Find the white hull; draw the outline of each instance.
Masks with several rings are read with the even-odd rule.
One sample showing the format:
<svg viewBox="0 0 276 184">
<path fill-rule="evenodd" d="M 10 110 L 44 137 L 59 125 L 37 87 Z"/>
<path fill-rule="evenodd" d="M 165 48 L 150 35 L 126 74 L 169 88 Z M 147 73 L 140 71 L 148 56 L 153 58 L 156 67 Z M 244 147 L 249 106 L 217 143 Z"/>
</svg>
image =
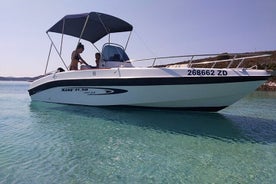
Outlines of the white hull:
<svg viewBox="0 0 276 184">
<path fill-rule="evenodd" d="M 31 86 L 29 92 L 32 100 L 56 103 L 96 106 L 132 106 L 158 108 L 174 108 L 197 109 L 215 111 L 221 109 L 230 105 L 237 101 L 249 93 L 253 91 L 264 82 L 268 75 L 265 71 L 255 70 L 213 69 L 214 75 L 210 76 L 202 75 L 191 75 L 191 69 L 184 68 L 180 69 L 154 68 L 118 68 L 116 69 L 90 70 L 69 72 L 65 72 L 53 74 L 34 82 Z M 211 69 L 195 69 L 198 71 L 208 71 Z M 224 75 L 217 75 L 221 72 L 224 71 Z"/>
<path fill-rule="evenodd" d="M 108 43 L 104 44 L 99 58 L 97 56 L 97 70 L 90 66 L 80 67 L 87 70 L 68 71 L 67 64 L 64 61 L 61 54 L 63 42 L 63 35 L 73 36 L 79 38 L 78 45 L 82 46 L 75 49 L 75 55 L 82 53 L 84 48 L 80 43 L 82 39 L 90 42 L 99 50 L 94 43 L 106 36 L 112 33 L 129 32 L 133 31 L 133 26 L 127 22 L 119 18 L 109 15 L 97 12 L 91 12 L 82 14 L 67 15 L 46 31 L 51 43 L 45 73 L 46 73 L 52 48 L 53 46 L 67 70 L 67 72 L 59 68 L 58 72 L 50 74 L 33 82 L 30 87 L 29 93 L 33 101 L 40 101 L 56 103 L 96 106 L 132 106 L 156 108 L 176 108 L 195 109 L 216 111 L 232 104 L 244 96 L 253 91 L 267 79 L 270 75 L 264 70 L 243 69 L 239 68 L 245 59 L 253 59 L 270 56 L 268 54 L 245 57 L 236 57 L 236 54 L 206 54 L 164 57 L 151 58 L 133 61 L 131 61 L 125 51 L 127 47 L 130 35 L 124 47 L 115 43 L 110 43 L 110 38 Z M 185 63 L 177 69 L 177 65 L 168 68 L 166 67 L 154 68 L 156 60 L 167 61 L 164 63 L 172 63 L 176 59 Z M 59 51 L 48 33 L 50 32 L 62 34 L 60 47 Z M 141 68 L 134 67 L 132 63 L 140 61 L 152 61 L 152 68 L 145 67 Z M 228 63 L 227 67 L 222 69 L 215 68 L 215 64 L 224 62 Z M 83 62 L 80 57 L 73 57 L 71 63 Z M 193 62 L 194 57 L 207 58 L 204 62 L 199 60 Z M 238 61 L 237 67 L 231 70 L 231 65 Z M 211 67 L 209 68 L 193 68 L 198 65 Z"/>
</svg>

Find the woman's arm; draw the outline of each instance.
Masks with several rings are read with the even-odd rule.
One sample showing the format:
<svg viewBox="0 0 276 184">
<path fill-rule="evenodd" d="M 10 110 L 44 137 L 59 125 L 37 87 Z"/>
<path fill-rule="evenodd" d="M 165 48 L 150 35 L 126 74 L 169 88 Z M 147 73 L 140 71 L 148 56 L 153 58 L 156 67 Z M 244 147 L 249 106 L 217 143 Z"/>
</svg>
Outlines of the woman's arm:
<svg viewBox="0 0 276 184">
<path fill-rule="evenodd" d="M 79 56 L 81 63 L 85 63 L 83 64 L 88 65 L 86 61 L 80 56 Z"/>
</svg>

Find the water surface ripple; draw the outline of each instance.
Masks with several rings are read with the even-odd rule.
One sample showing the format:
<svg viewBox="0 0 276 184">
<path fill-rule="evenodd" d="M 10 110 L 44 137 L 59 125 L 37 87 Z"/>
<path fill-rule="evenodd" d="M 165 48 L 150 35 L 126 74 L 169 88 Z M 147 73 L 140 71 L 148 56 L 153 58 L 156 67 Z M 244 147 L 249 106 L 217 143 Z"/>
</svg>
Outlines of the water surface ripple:
<svg viewBox="0 0 276 184">
<path fill-rule="evenodd" d="M 219 113 L 205 113 L 201 112 L 148 110 L 131 108 L 100 108 L 31 102 L 27 93 L 28 83 L 14 82 L 0 82 L 0 183 L 112 183 L 276 183 L 276 176 L 276 93 L 256 92 Z"/>
</svg>

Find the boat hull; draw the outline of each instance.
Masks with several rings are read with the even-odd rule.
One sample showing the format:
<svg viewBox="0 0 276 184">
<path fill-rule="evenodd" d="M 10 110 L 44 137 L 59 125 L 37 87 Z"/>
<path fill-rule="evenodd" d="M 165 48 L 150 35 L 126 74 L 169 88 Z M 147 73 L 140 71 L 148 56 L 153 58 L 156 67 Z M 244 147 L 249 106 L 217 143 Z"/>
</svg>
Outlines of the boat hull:
<svg viewBox="0 0 276 184">
<path fill-rule="evenodd" d="M 128 106 L 152 108 L 162 108 L 183 109 L 198 110 L 217 111 L 234 103 L 254 90 L 266 81 L 268 75 L 259 74 L 254 76 L 250 75 L 242 75 L 236 72 L 236 75 L 218 76 L 179 76 L 183 71 L 177 70 L 175 71 L 171 70 L 162 76 L 157 69 L 150 78 L 146 73 L 144 76 L 136 77 L 133 69 L 131 77 L 124 77 L 123 72 L 119 76 L 104 77 L 100 74 L 96 77 L 77 78 L 65 76 L 64 77 L 50 76 L 35 84 L 29 89 L 29 93 L 33 101 L 41 101 L 55 103 L 96 106 Z"/>
</svg>

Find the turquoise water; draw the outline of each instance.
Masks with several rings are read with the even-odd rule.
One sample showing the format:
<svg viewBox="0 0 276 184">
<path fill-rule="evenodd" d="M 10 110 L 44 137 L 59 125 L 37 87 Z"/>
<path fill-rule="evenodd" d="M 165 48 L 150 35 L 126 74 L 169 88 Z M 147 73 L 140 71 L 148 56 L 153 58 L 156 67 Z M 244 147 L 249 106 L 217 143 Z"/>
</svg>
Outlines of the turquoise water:
<svg viewBox="0 0 276 184">
<path fill-rule="evenodd" d="M 224 110 L 217 113 L 211 113 L 180 111 L 167 111 L 135 109 L 101 108 L 31 102 L 27 92 L 29 83 L 23 82 L 0 82 L 0 183 L 27 183 L 55 183 L 59 184 L 88 183 L 263 183 L 276 183 L 276 92 L 256 92 Z"/>
</svg>

